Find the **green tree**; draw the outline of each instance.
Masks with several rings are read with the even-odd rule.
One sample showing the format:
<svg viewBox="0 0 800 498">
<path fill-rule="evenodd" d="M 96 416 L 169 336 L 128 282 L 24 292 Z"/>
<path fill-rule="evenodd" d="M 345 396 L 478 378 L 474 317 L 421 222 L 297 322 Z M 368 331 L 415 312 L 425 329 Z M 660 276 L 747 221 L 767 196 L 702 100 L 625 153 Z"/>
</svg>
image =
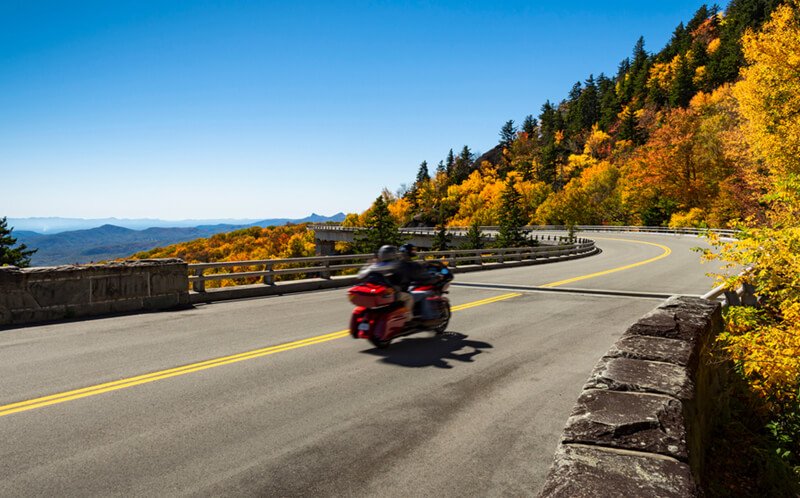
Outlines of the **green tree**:
<svg viewBox="0 0 800 498">
<path fill-rule="evenodd" d="M 484 246 L 483 233 L 480 229 L 478 221 L 474 221 L 469 227 L 466 236 L 467 240 L 462 246 L 462 248 L 467 249 L 482 249 Z"/>
<path fill-rule="evenodd" d="M 405 240 L 398 230 L 398 226 L 391 214 L 387 204 L 383 196 L 379 196 L 375 201 L 366 217 L 364 229 L 356 231 L 354 239 L 354 248 L 357 253 L 376 253 L 379 248 L 384 245 L 401 245 Z"/>
<path fill-rule="evenodd" d="M 499 247 L 520 247 L 526 245 L 526 238 L 522 228 L 525 224 L 525 219 L 522 206 L 522 196 L 516 188 L 511 179 L 509 179 L 501 195 L 501 203 L 498 215 L 499 225 L 499 230 L 496 245 Z"/>
<path fill-rule="evenodd" d="M 501 129 L 500 134 L 500 144 L 507 147 L 515 140 L 517 131 L 513 120 L 508 120 Z"/>
<path fill-rule="evenodd" d="M 17 248 L 12 247 L 17 244 L 17 239 L 10 235 L 14 228 L 8 228 L 7 223 L 7 218 L 3 217 L 0 221 L 0 266 L 4 266 L 8 265 L 20 267 L 26 267 L 30 265 L 31 257 L 38 249 L 28 249 L 25 244 L 20 244 Z"/>
<path fill-rule="evenodd" d="M 454 160 L 454 165 L 451 171 L 450 180 L 451 184 L 459 184 L 468 178 L 472 170 L 473 156 L 468 146 L 465 145 L 458 157 Z"/>
<path fill-rule="evenodd" d="M 442 251 L 447 250 L 450 246 L 452 236 L 448 233 L 444 224 L 440 224 L 437 228 L 432 245 L 432 249 L 435 251 Z"/>
<path fill-rule="evenodd" d="M 422 184 L 425 182 L 430 180 L 430 175 L 429 173 L 427 161 L 423 161 L 420 165 L 417 175 L 416 180 L 416 187 Z"/>
<path fill-rule="evenodd" d="M 455 157 L 452 147 L 448 153 L 445 160 L 445 171 L 449 177 L 452 175 L 455 164 Z"/>
<path fill-rule="evenodd" d="M 524 120 L 522 127 L 522 131 L 526 133 L 530 139 L 535 138 L 535 133 L 538 126 L 537 120 L 531 115 L 527 115 Z"/>
<path fill-rule="evenodd" d="M 690 66 L 688 58 L 684 55 L 678 55 L 678 66 L 676 75 L 670 88 L 669 100 L 671 107 L 686 107 L 690 101 L 695 92 L 693 77 L 694 72 Z"/>
</svg>

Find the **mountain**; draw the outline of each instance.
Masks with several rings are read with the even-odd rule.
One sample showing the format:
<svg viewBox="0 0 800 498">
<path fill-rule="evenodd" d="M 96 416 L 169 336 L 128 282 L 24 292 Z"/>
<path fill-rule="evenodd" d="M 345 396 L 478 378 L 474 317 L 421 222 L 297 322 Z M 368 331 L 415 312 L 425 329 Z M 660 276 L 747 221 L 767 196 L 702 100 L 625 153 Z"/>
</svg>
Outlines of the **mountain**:
<svg viewBox="0 0 800 498">
<path fill-rule="evenodd" d="M 8 225 L 14 228 L 17 234 L 24 230 L 41 234 L 50 234 L 95 228 L 105 225 L 109 225 L 136 230 L 141 230 L 156 227 L 170 228 L 227 225 L 236 227 L 249 226 L 276 226 L 288 223 L 339 221 L 344 220 L 344 214 L 340 213 L 327 217 L 313 213 L 309 217 L 298 219 L 282 218 L 257 220 L 259 219 L 197 219 L 179 220 L 110 218 L 92 219 L 52 217 L 8 218 Z"/>
<path fill-rule="evenodd" d="M 341 221 L 345 218 L 342 212 L 329 217 L 314 214 L 302 219 L 268 219 L 240 225 L 232 224 L 212 224 L 189 227 L 152 227 L 142 230 L 136 230 L 111 224 L 107 224 L 89 229 L 67 231 L 51 234 L 43 234 L 25 230 L 14 230 L 12 234 L 18 242 L 39 250 L 32 256 L 31 265 L 36 266 L 46 266 L 77 263 L 86 263 L 126 257 L 134 253 L 158 247 L 179 243 L 254 226 L 278 226 L 290 223 L 322 223 L 330 221 Z"/>
</svg>

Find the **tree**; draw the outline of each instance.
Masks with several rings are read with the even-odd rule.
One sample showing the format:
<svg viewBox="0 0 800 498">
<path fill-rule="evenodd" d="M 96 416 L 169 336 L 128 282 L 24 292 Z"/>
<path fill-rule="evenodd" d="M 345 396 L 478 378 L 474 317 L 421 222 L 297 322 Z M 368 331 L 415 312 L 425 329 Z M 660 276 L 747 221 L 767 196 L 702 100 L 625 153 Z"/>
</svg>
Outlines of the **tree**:
<svg viewBox="0 0 800 498">
<path fill-rule="evenodd" d="M 467 179 L 472 171 L 472 166 L 473 156 L 468 146 L 466 144 L 459 155 L 454 161 L 454 165 L 451 171 L 450 178 L 451 184 L 458 184 Z"/>
<path fill-rule="evenodd" d="M 435 251 L 443 251 L 449 248 L 452 237 L 448 233 L 444 224 L 440 224 L 437 228 L 432 245 L 432 249 Z"/>
<path fill-rule="evenodd" d="M 452 147 L 448 153 L 445 160 L 445 170 L 449 177 L 452 175 L 455 164 L 455 158 Z"/>
<path fill-rule="evenodd" d="M 363 230 L 358 230 L 355 235 L 354 248 L 357 253 L 376 253 L 379 248 L 384 245 L 399 245 L 403 243 L 404 239 L 398 230 L 398 226 L 391 214 L 387 204 L 383 196 L 379 196 L 373 204 L 365 219 L 365 225 Z"/>
<path fill-rule="evenodd" d="M 420 165 L 417 175 L 416 180 L 416 185 L 418 186 L 425 182 L 430 180 L 430 175 L 429 173 L 427 161 L 423 161 Z"/>
<path fill-rule="evenodd" d="M 11 236 L 12 228 L 7 228 L 7 218 L 3 217 L 0 221 L 0 266 L 4 266 L 8 265 L 20 267 L 26 267 L 30 265 L 31 257 L 38 249 L 28 249 L 25 244 L 20 244 L 17 248 L 12 247 L 17 244 L 17 239 Z"/>
<path fill-rule="evenodd" d="M 520 247 L 526 245 L 526 239 L 522 229 L 525 223 L 522 207 L 522 197 L 513 183 L 513 179 L 509 179 L 506 184 L 501 196 L 501 203 L 498 215 L 499 223 L 499 231 L 496 243 L 497 247 Z"/>
<path fill-rule="evenodd" d="M 517 130 L 515 126 L 513 120 L 508 120 L 501 129 L 500 134 L 501 139 L 500 144 L 507 147 L 513 142 L 516 137 Z"/>
<path fill-rule="evenodd" d="M 528 135 L 528 138 L 534 138 L 535 133 L 538 126 L 536 119 L 531 115 L 527 115 L 524 120 L 522 127 L 522 131 Z"/>
<path fill-rule="evenodd" d="M 676 75 L 670 88 L 669 99 L 671 107 L 686 107 L 694 94 L 695 90 L 693 80 L 694 72 L 690 66 L 688 58 L 684 55 L 678 55 L 678 65 Z"/>
<path fill-rule="evenodd" d="M 467 241 L 461 246 L 465 249 L 482 249 L 484 246 L 483 238 L 483 234 L 481 230 L 477 220 L 470 225 L 466 234 Z"/>
</svg>

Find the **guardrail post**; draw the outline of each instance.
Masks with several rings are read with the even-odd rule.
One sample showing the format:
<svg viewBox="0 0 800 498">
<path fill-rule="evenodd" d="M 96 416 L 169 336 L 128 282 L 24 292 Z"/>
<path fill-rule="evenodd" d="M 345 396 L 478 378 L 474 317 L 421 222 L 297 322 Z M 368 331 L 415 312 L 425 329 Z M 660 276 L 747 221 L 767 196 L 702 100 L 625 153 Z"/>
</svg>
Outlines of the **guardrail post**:
<svg viewBox="0 0 800 498">
<path fill-rule="evenodd" d="M 451 253 L 451 258 L 452 266 L 453 268 L 457 267 L 456 255 L 455 253 Z"/>
<path fill-rule="evenodd" d="M 274 281 L 273 264 L 269 263 L 268 262 L 265 266 L 265 271 L 269 272 L 268 274 L 263 277 L 263 283 L 266 285 L 274 285 Z"/>
<path fill-rule="evenodd" d="M 324 263 L 325 270 L 323 274 L 322 278 L 330 280 L 331 279 L 330 260 L 326 259 Z"/>
<path fill-rule="evenodd" d="M 193 281 L 193 291 L 198 292 L 205 292 L 205 281 L 201 278 L 203 278 L 203 269 L 199 268 L 194 271 L 195 276 L 199 278 Z"/>
</svg>

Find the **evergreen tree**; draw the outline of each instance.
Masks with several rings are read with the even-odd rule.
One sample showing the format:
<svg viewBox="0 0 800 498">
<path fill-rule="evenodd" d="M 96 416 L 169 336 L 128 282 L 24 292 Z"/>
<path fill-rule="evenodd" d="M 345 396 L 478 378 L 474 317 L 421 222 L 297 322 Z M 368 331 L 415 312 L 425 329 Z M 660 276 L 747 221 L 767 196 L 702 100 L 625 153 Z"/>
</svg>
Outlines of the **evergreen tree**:
<svg viewBox="0 0 800 498">
<path fill-rule="evenodd" d="M 540 127 L 540 137 L 539 158 L 541 167 L 538 173 L 538 180 L 552 185 L 556 179 L 557 163 L 560 157 L 561 148 L 556 139 L 557 135 L 563 128 L 563 122 L 560 114 L 548 100 L 543 106 L 539 119 Z"/>
<path fill-rule="evenodd" d="M 523 121 L 522 130 L 524 132 L 528 135 L 529 138 L 535 138 L 535 134 L 538 124 L 536 119 L 531 115 L 527 115 Z"/>
<path fill-rule="evenodd" d="M 455 160 L 450 176 L 450 180 L 451 184 L 459 184 L 465 180 L 466 180 L 472 171 L 472 166 L 473 156 L 468 146 L 465 145 L 459 155 Z"/>
<path fill-rule="evenodd" d="M 669 98 L 669 102 L 672 107 L 686 107 L 689 103 L 695 92 L 693 80 L 694 72 L 690 66 L 686 55 L 678 55 L 678 66 L 675 77 L 670 88 Z"/>
<path fill-rule="evenodd" d="M 714 88 L 726 82 L 734 81 L 739 75 L 739 70 L 744 64 L 744 58 L 741 45 L 741 37 L 747 28 L 758 29 L 770 16 L 773 11 L 783 0 L 731 0 L 726 9 L 724 21 L 720 26 L 720 47 L 709 57 L 708 72 L 708 85 Z"/>
<path fill-rule="evenodd" d="M 506 147 L 510 146 L 513 141 L 515 140 L 517 131 L 513 120 L 508 120 L 501 129 L 500 134 L 501 139 L 499 143 Z"/>
<path fill-rule="evenodd" d="M 12 228 L 7 228 L 7 218 L 3 217 L 0 221 L 0 266 L 4 266 L 8 265 L 20 267 L 27 267 L 30 265 L 31 257 L 38 249 L 28 249 L 25 244 L 20 244 L 17 248 L 12 247 L 17 244 L 17 239 L 11 236 Z"/>
<path fill-rule="evenodd" d="M 416 186 L 418 187 L 422 184 L 430 180 L 430 174 L 429 174 L 427 161 L 423 161 L 420 165 L 417 175 L 416 180 Z"/>
<path fill-rule="evenodd" d="M 615 82 L 602 74 L 598 78 L 598 87 L 600 111 L 599 120 L 599 125 L 602 130 L 607 131 L 616 123 L 618 115 L 621 109 L 617 95 Z"/>
<path fill-rule="evenodd" d="M 467 241 L 463 244 L 462 248 L 467 249 L 481 249 L 484 247 L 483 234 L 477 221 L 472 221 L 474 222 L 470 225 L 466 234 Z"/>
<path fill-rule="evenodd" d="M 439 161 L 436 171 L 437 171 L 437 175 L 442 174 L 447 172 L 446 167 L 443 161 Z"/>
<path fill-rule="evenodd" d="M 452 147 L 448 153 L 445 160 L 445 170 L 448 176 L 452 176 L 455 163 L 455 158 Z"/>
<path fill-rule="evenodd" d="M 452 236 L 448 233 L 444 224 L 441 224 L 435 228 L 437 229 L 432 244 L 432 249 L 435 251 L 442 251 L 447 250 L 450 246 Z"/>
<path fill-rule="evenodd" d="M 354 237 L 354 248 L 357 253 L 376 253 L 381 246 L 386 245 L 401 245 L 405 240 L 398 230 L 398 226 L 394 219 L 389 211 L 388 206 L 382 194 L 375 200 L 366 218 L 364 230 L 357 230 Z"/>
<path fill-rule="evenodd" d="M 500 210 L 498 214 L 499 222 L 499 230 L 496 245 L 499 247 L 520 247 L 526 245 L 526 238 L 522 228 L 525 224 L 525 220 L 522 207 L 522 196 L 517 190 L 509 178 L 501 195 L 501 201 Z"/>
<path fill-rule="evenodd" d="M 641 135 L 639 132 L 637 120 L 633 110 L 629 105 L 621 118 L 618 134 L 618 140 L 630 140 L 635 144 L 641 144 Z"/>
</svg>

